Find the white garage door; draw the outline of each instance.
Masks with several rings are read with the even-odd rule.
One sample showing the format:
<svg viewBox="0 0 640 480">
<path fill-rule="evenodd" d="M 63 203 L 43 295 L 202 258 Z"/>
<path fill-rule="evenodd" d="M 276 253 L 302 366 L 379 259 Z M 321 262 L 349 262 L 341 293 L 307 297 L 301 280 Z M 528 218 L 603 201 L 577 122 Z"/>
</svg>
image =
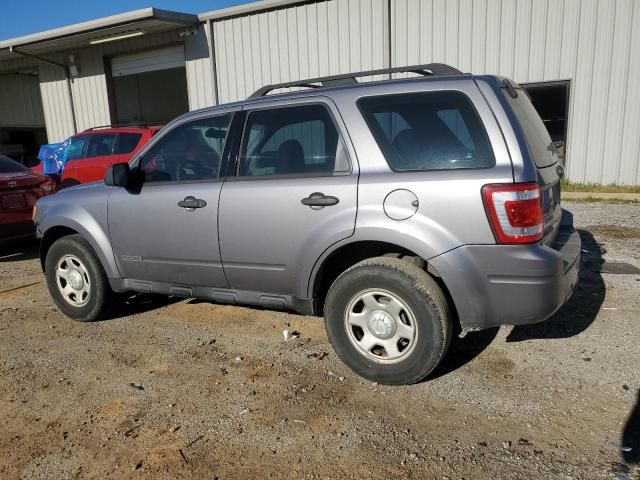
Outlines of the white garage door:
<svg viewBox="0 0 640 480">
<path fill-rule="evenodd" d="M 183 44 L 162 49 L 148 51 L 132 54 L 114 57 L 111 59 L 112 77 L 118 77 L 146 72 L 176 68 L 185 66 L 185 57 Z"/>
</svg>

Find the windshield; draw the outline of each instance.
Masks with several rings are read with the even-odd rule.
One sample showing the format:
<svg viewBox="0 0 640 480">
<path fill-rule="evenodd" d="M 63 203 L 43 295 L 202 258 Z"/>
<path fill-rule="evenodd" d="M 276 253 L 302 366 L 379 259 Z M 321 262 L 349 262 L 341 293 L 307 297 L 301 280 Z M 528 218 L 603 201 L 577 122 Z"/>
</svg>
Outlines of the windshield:
<svg viewBox="0 0 640 480">
<path fill-rule="evenodd" d="M 4 155 L 0 155 L 0 173 L 11 173 L 24 172 L 29 170 L 24 166 Z"/>
</svg>

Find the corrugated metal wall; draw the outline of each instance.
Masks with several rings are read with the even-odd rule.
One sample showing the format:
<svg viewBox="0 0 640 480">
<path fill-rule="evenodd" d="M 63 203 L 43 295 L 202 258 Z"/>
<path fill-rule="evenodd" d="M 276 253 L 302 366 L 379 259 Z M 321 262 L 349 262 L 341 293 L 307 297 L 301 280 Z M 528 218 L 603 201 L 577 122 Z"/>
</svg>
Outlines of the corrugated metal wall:
<svg viewBox="0 0 640 480">
<path fill-rule="evenodd" d="M 571 88 L 567 157 L 567 172 L 570 180 L 580 182 L 640 184 L 640 92 L 636 85 L 640 74 L 640 3 L 636 0 L 392 0 L 392 64 L 396 66 L 418 63 L 443 62 L 474 73 L 496 73 L 510 77 L 521 83 L 571 79 Z"/>
<path fill-rule="evenodd" d="M 9 74 L 0 74 L 0 114 L 0 127 L 12 126 L 29 127 L 44 127 L 45 123 L 42 104 L 39 87 L 39 81 L 37 75 Z"/>
<path fill-rule="evenodd" d="M 331 0 L 238 17 L 214 22 L 216 65 L 221 103 L 244 98 L 262 85 L 343 72 L 389 66 L 388 50 L 390 41 L 392 67 L 421 63 L 443 62 L 474 73 L 496 73 L 510 77 L 521 83 L 571 79 L 567 166 L 568 178 L 577 182 L 640 184 L 640 89 L 634 87 L 640 74 L 640 4 L 637 0 L 392 0 L 390 13 L 387 0 Z M 391 32 L 388 36 L 388 14 L 391 18 Z"/>
<path fill-rule="evenodd" d="M 102 56 L 184 41 L 190 109 L 194 109 L 245 98 L 262 85 L 344 72 L 431 62 L 444 62 L 475 73 L 496 73 L 508 76 L 521 83 L 571 79 L 567 156 L 567 173 L 572 181 L 640 185 L 640 90 L 635 85 L 640 73 L 640 0 L 390 0 L 325 0 L 217 20 L 200 26 L 198 35 L 181 39 L 177 30 L 88 48 L 77 52 L 81 75 L 72 85 L 79 129 L 110 122 Z M 60 140 L 72 132 L 68 95 L 62 72 L 54 67 L 40 66 L 44 112 L 50 141 Z M 215 65 L 209 52 L 209 42 L 214 43 Z"/>
<path fill-rule="evenodd" d="M 142 51 L 172 44 L 179 44 L 185 42 L 179 35 L 179 30 L 171 31 L 141 36 L 121 42 L 108 43 L 73 51 L 80 75 L 72 81 L 72 90 L 78 131 L 100 125 L 107 125 L 111 123 L 108 100 L 107 83 L 104 67 L 104 57 L 126 52 Z M 48 137 L 51 142 L 61 141 L 73 133 L 73 124 L 68 91 L 63 69 L 41 63 L 40 68 L 41 87 Z M 186 71 L 189 90 L 189 103 L 191 109 L 213 105 L 212 69 L 210 64 L 207 70 L 206 64 L 209 60 L 206 32 L 202 28 L 200 34 L 190 38 L 186 47 Z M 50 59 L 63 62 L 69 54 L 49 55 Z M 202 40 L 206 50 L 203 52 Z"/>
<path fill-rule="evenodd" d="M 389 45 L 387 0 L 332 0 L 324 2 L 306 4 L 214 22 L 214 33 L 218 88 L 221 103 L 245 98 L 264 85 L 345 72 L 383 68 L 388 64 Z"/>
</svg>

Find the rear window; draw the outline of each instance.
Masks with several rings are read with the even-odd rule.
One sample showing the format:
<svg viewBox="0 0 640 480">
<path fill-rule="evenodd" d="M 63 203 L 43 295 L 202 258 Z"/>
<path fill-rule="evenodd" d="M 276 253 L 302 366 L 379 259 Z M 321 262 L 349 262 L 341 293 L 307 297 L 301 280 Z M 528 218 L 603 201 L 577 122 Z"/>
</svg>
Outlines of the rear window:
<svg viewBox="0 0 640 480">
<path fill-rule="evenodd" d="M 558 158 L 553 154 L 555 151 L 552 141 L 546 128 L 538 113 L 531 102 L 527 93 L 523 89 L 519 88 L 516 90 L 518 94 L 515 99 L 505 91 L 505 96 L 520 124 L 526 139 L 529 149 L 538 168 L 543 168 L 555 164 Z"/>
<path fill-rule="evenodd" d="M 137 146 L 142 134 L 136 133 L 118 133 L 118 139 L 116 145 L 116 151 L 113 153 L 120 154 L 127 154 L 132 152 Z"/>
<path fill-rule="evenodd" d="M 390 167 L 396 171 L 418 171 L 489 168 L 496 165 L 486 132 L 477 113 L 467 96 L 458 91 L 399 94 L 364 98 L 357 102 L 360 109 Z"/>
<path fill-rule="evenodd" d="M 24 172 L 29 170 L 26 167 L 4 155 L 0 155 L 0 173 L 9 173 Z"/>
</svg>

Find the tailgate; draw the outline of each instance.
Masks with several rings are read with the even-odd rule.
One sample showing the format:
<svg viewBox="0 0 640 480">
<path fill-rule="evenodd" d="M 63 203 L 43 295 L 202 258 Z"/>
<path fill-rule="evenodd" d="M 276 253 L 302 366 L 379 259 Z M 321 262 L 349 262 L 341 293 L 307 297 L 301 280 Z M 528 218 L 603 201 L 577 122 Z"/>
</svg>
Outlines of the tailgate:
<svg viewBox="0 0 640 480">
<path fill-rule="evenodd" d="M 543 243 L 549 245 L 553 243 L 557 235 L 562 215 L 560 197 L 560 183 L 564 170 L 558 162 L 558 157 L 556 149 L 541 118 L 533 106 L 526 91 L 512 82 L 515 87 L 515 99 L 505 88 L 503 92 L 520 124 L 528 145 L 530 153 L 536 165 L 538 176 L 538 182 L 541 190 L 544 219 L 544 232 Z"/>
</svg>

